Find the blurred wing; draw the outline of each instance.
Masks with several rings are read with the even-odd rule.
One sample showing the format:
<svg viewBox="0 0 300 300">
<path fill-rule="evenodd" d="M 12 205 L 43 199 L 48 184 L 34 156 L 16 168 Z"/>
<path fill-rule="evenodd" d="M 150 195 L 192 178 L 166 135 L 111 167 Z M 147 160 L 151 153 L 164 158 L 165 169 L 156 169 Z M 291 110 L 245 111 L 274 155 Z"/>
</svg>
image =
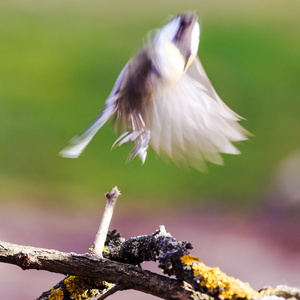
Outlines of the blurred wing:
<svg viewBox="0 0 300 300">
<path fill-rule="evenodd" d="M 191 65 L 187 70 L 187 74 L 194 79 L 201 85 L 203 90 L 213 99 L 219 103 L 224 109 L 224 113 L 226 112 L 228 113 L 228 117 L 233 118 L 236 120 L 239 120 L 244 119 L 236 113 L 227 106 L 221 99 L 216 92 L 211 83 L 199 59 L 199 57 L 196 57 Z M 248 132 L 245 129 L 244 132 Z"/>
<path fill-rule="evenodd" d="M 222 100 L 218 97 L 204 71 L 198 58 L 190 67 L 187 73 L 183 74 L 180 80 L 170 89 L 154 100 L 145 115 L 146 124 L 151 132 L 150 146 L 160 155 L 166 155 L 170 157 L 178 164 L 188 164 L 198 169 L 203 170 L 205 166 L 203 161 L 206 160 L 218 164 L 222 164 L 222 159 L 219 153 L 239 154 L 240 152 L 230 143 L 247 139 L 247 131 L 237 123 L 239 116 L 226 106 Z"/>
<path fill-rule="evenodd" d="M 122 84 L 123 80 L 127 73 L 127 64 L 123 69 L 118 77 L 116 82 L 106 102 L 105 106 L 103 110 L 100 114 L 88 128 L 80 135 L 72 139 L 67 147 L 60 152 L 61 156 L 69 158 L 75 158 L 79 157 L 91 140 L 97 132 L 107 121 L 116 111 L 118 97 L 118 93 Z"/>
</svg>

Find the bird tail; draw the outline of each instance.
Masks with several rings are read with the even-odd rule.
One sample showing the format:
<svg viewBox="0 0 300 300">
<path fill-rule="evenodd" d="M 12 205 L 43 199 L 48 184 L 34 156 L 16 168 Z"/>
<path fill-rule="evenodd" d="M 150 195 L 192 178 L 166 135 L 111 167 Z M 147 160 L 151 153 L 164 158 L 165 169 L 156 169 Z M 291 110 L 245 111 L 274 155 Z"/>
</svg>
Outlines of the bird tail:
<svg viewBox="0 0 300 300">
<path fill-rule="evenodd" d="M 97 132 L 107 121 L 114 113 L 116 109 L 116 102 L 114 101 L 107 101 L 106 105 L 102 112 L 101 113 L 94 121 L 81 135 L 77 136 L 72 139 L 67 147 L 62 150 L 59 154 L 64 157 L 69 158 L 75 158 L 79 157 L 94 136 Z"/>
</svg>

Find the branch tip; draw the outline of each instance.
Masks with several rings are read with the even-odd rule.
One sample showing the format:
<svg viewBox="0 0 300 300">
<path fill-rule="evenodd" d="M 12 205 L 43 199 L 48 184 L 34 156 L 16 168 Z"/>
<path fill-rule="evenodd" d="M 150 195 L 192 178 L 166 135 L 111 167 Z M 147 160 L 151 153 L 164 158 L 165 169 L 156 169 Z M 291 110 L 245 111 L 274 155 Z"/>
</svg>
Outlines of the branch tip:
<svg viewBox="0 0 300 300">
<path fill-rule="evenodd" d="M 103 251 L 107 234 L 113 213 L 114 207 L 118 198 L 120 194 L 120 192 L 116 186 L 115 186 L 110 193 L 106 193 L 107 202 L 102 218 L 94 243 L 94 248 L 92 252 L 93 255 L 99 257 L 99 258 L 103 258 Z"/>
<path fill-rule="evenodd" d="M 109 192 L 108 191 L 105 195 L 107 199 L 107 201 L 116 201 L 119 195 L 120 197 L 121 193 L 118 189 L 116 185 L 109 194 Z"/>
</svg>

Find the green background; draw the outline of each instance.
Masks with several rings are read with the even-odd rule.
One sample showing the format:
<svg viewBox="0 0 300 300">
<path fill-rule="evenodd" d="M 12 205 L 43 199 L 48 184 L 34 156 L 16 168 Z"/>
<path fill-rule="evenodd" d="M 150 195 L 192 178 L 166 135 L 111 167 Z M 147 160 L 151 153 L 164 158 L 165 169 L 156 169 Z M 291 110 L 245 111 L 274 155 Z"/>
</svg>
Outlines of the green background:
<svg viewBox="0 0 300 300">
<path fill-rule="evenodd" d="M 284 158 L 300 148 L 299 128 L 300 94 L 300 4 L 299 0 L 265 1 L 216 1 L 94 1 L 90 0 L 44 1 L 15 1 L 1 0 L 0 8 L 0 202 L 35 203 L 50 205 L 58 203 L 80 207 L 92 205 L 116 184 L 124 196 L 123 206 L 142 206 L 142 202 L 155 206 L 163 202 L 184 205 L 195 203 L 227 203 L 233 207 L 253 207 L 265 201 L 273 188 L 278 166 Z M 111 151 L 110 147 L 117 137 L 112 127 L 106 124 L 78 160 L 59 158 L 58 153 L 74 135 L 78 134 L 91 122 L 101 109 L 121 69 L 138 48 L 149 30 L 160 27 L 168 20 L 168 16 L 187 9 L 196 10 L 200 18 L 201 30 L 199 56 L 217 92 L 230 107 L 246 119 L 241 124 L 254 135 L 250 140 L 239 144 L 242 155 L 236 156 L 224 155 L 225 167 L 208 164 L 208 170 L 205 174 L 194 170 L 182 170 L 172 163 L 163 161 L 150 150 L 144 167 L 137 159 L 130 164 L 124 163 L 132 145 L 126 145 Z"/>
</svg>

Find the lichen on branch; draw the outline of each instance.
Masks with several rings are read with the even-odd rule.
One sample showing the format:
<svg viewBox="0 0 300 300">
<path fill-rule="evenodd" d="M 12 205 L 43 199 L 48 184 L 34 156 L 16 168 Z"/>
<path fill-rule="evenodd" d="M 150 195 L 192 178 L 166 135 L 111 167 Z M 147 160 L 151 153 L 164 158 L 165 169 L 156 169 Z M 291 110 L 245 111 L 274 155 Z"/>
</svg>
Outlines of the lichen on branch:
<svg viewBox="0 0 300 300">
<path fill-rule="evenodd" d="M 23 269 L 34 269 L 43 270 L 70 275 L 48 291 L 42 294 L 39 299 L 62 300 L 86 300 L 98 294 L 102 294 L 99 299 L 103 299 L 118 290 L 131 289 L 151 294 L 164 299 L 199 299 L 203 300 L 214 299 L 234 300 L 239 299 L 273 299 L 277 297 L 300 300 L 299 288 L 295 290 L 287 289 L 281 293 L 276 289 L 265 289 L 259 292 L 254 290 L 247 284 L 226 275 L 217 268 L 211 268 L 202 263 L 199 258 L 193 256 L 188 252 L 193 246 L 188 242 L 180 242 L 167 233 L 163 225 L 158 230 L 152 234 L 132 238 L 126 241 L 115 231 L 110 232 L 106 241 L 104 259 L 95 257 L 90 254 L 65 253 L 54 250 L 43 249 L 0 242 L 0 262 L 4 262 L 18 265 Z M 175 279 L 141 269 L 138 265 L 149 260 L 156 261 L 166 275 L 175 275 Z"/>
</svg>

